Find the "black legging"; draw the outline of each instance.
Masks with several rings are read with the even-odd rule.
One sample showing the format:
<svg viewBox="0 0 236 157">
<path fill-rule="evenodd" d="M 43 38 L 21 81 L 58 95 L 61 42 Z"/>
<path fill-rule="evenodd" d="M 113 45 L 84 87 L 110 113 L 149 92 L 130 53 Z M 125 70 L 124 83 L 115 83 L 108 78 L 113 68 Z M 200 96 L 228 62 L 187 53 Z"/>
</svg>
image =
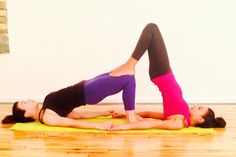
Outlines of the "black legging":
<svg viewBox="0 0 236 157">
<path fill-rule="evenodd" d="M 168 72 L 172 68 L 170 68 L 168 56 L 166 48 L 161 34 L 159 29 L 156 24 L 150 23 L 147 25 L 146 25 L 142 32 L 142 33 L 134 50 L 132 54 L 132 57 L 137 60 L 139 60 L 145 52 L 147 50 L 148 50 L 149 60 L 149 74 L 151 79 L 164 74 Z"/>
</svg>

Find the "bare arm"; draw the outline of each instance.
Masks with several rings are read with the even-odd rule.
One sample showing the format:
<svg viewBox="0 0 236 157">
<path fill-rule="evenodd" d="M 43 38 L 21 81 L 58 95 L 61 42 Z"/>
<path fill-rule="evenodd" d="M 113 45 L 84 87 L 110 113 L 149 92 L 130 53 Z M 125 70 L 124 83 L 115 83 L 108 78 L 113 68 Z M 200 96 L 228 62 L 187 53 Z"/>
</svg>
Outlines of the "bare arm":
<svg viewBox="0 0 236 157">
<path fill-rule="evenodd" d="M 112 114 L 112 118 L 126 118 L 129 123 L 128 117 L 126 112 L 126 114 L 122 113 L 114 112 Z M 135 111 L 133 116 L 139 121 L 144 120 L 142 116 L 140 116 L 137 112 L 136 114 Z"/>
<path fill-rule="evenodd" d="M 43 118 L 43 122 L 47 125 L 52 126 L 69 127 L 80 128 L 89 128 L 94 129 L 107 130 L 111 128 L 112 124 L 113 123 L 108 122 L 100 123 L 92 123 L 83 121 L 75 120 L 70 118 L 64 117 L 62 117 L 58 115 L 54 112 L 50 110 L 47 109 L 44 114 Z"/>
<path fill-rule="evenodd" d="M 164 119 L 164 117 L 163 113 L 159 112 L 145 111 L 143 112 L 136 113 L 138 114 L 138 115 L 144 118 L 151 118 L 160 119 Z"/>
<path fill-rule="evenodd" d="M 164 119 L 164 117 L 163 113 L 159 112 L 144 111 L 143 112 L 139 112 L 136 114 L 143 118 L 151 118 L 160 119 Z M 125 118 L 126 116 L 126 114 L 114 112 L 112 115 L 113 118 Z"/>
<path fill-rule="evenodd" d="M 146 129 L 156 128 L 160 129 L 175 130 L 179 129 L 184 128 L 184 124 L 182 119 L 172 119 L 170 120 L 150 120 L 140 121 L 137 123 L 131 124 L 115 125 L 113 126 L 111 130 L 133 130 L 135 129 L 139 130 Z"/>
<path fill-rule="evenodd" d="M 76 119 L 88 118 L 92 118 L 100 116 L 107 116 L 112 115 L 113 111 L 114 112 L 113 110 L 101 111 L 90 111 L 82 110 L 84 111 L 78 110 L 74 110 L 70 113 L 69 113 L 67 117 L 69 118 Z"/>
</svg>

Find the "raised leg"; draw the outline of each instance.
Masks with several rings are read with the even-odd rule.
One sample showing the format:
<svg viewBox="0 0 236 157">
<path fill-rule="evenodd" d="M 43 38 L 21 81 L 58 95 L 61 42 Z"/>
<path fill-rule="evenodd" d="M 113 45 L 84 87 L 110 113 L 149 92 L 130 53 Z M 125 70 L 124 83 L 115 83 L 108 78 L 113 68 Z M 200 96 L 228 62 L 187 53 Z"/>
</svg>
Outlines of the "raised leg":
<svg viewBox="0 0 236 157">
<path fill-rule="evenodd" d="M 170 68 L 168 56 L 166 48 L 160 31 L 156 24 L 150 23 L 149 24 L 145 26 L 140 37 L 136 46 L 131 56 L 127 62 L 119 67 L 113 70 L 110 74 L 112 76 L 119 76 L 127 74 L 131 74 L 131 75 L 135 73 L 135 66 L 140 58 L 142 57 L 144 53 L 148 50 L 149 62 L 149 74 L 151 79 L 164 74 L 168 72 L 171 68 Z"/>
</svg>

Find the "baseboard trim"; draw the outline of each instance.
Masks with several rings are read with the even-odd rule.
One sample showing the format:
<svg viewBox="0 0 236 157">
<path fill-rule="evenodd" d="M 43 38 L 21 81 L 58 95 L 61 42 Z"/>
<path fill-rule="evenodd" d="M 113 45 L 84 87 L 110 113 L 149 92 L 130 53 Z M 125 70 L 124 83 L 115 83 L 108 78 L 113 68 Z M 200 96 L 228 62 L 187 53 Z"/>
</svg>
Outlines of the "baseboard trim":
<svg viewBox="0 0 236 157">
<path fill-rule="evenodd" d="M 208 104 L 212 103 L 217 104 L 217 103 L 224 104 L 222 103 L 229 104 L 234 104 L 236 103 L 236 99 L 234 98 L 223 98 L 219 99 L 213 98 L 189 98 L 184 100 L 187 100 L 185 101 L 191 104 L 199 103 L 202 104 L 206 103 Z M 136 99 L 136 103 L 151 103 L 155 104 L 155 103 L 159 104 L 163 102 L 162 101 L 161 97 L 141 97 L 137 98 Z M 100 102 L 101 103 L 123 103 L 122 100 L 123 99 L 119 97 L 115 97 L 109 98 L 109 97 Z M 1 100 L 0 98 L 0 103 L 13 103 L 20 100 L 25 100 L 25 98 L 2 98 Z M 39 98 L 33 98 L 31 99 L 41 103 L 43 102 L 43 99 Z"/>
</svg>

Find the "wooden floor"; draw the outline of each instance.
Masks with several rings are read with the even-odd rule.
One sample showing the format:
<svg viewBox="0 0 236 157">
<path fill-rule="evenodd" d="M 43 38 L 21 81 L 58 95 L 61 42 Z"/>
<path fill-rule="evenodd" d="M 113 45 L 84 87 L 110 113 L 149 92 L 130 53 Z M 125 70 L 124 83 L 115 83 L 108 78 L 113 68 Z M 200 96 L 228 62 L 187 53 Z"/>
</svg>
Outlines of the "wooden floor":
<svg viewBox="0 0 236 157">
<path fill-rule="evenodd" d="M 116 134 L 112 133 L 105 134 L 83 133 L 34 132 L 9 131 L 10 124 L 4 126 L 0 124 L 0 156 L 8 157 L 12 156 L 13 157 L 38 157 L 63 157 L 67 156 L 72 157 L 130 157 L 163 157 L 180 157 L 184 156 L 189 157 L 195 156 L 200 157 L 227 157 L 225 156 L 236 157 L 236 118 L 235 113 L 236 104 L 222 105 L 217 105 L 211 105 L 210 107 L 215 110 L 216 114 L 222 116 L 226 119 L 227 123 L 226 129 L 216 129 L 217 133 L 215 135 L 203 134 L 149 134 L 145 133 L 139 134 Z M 92 110 L 96 110 L 113 109 L 122 110 L 123 106 L 118 104 L 116 105 L 101 105 L 84 107 L 83 109 Z M 6 115 L 11 113 L 11 105 L 2 104 L 0 107 L 0 120 Z M 137 110 L 157 110 L 161 111 L 161 105 L 137 105 Z"/>
</svg>

